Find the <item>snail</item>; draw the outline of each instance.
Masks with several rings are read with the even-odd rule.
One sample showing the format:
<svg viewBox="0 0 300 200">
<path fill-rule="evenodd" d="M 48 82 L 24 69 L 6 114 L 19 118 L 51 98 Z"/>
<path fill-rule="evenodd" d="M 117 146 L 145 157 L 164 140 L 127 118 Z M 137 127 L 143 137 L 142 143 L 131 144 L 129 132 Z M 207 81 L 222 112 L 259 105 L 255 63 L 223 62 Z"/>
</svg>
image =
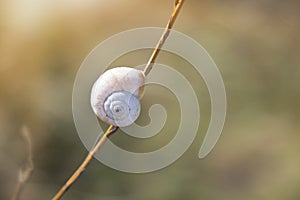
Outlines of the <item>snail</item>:
<svg viewBox="0 0 300 200">
<path fill-rule="evenodd" d="M 100 76 L 95 82 L 92 88 L 91 93 L 91 97 L 90 101 L 92 109 L 98 118 L 107 123 L 116 126 L 121 127 L 125 127 L 131 125 L 138 117 L 141 111 L 141 107 L 139 99 L 143 92 L 144 88 L 145 76 L 143 71 L 132 68 L 126 67 L 117 67 L 107 71 Z"/>
</svg>

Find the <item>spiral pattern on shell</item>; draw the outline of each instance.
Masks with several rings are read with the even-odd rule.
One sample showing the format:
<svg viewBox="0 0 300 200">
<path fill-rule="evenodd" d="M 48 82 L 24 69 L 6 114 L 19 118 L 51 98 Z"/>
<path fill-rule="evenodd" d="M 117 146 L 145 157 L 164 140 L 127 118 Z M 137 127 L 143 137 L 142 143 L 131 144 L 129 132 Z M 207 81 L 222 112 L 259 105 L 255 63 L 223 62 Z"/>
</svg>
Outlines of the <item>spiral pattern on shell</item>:
<svg viewBox="0 0 300 200">
<path fill-rule="evenodd" d="M 145 77 L 142 71 L 133 68 L 125 67 L 119 67 L 108 70 L 104 73 L 97 79 L 92 88 L 91 95 L 91 105 L 94 112 L 101 120 L 109 124 L 121 127 L 129 126 L 131 124 L 137 119 L 140 113 L 140 106 L 139 99 L 143 92 L 144 87 Z"/>
</svg>

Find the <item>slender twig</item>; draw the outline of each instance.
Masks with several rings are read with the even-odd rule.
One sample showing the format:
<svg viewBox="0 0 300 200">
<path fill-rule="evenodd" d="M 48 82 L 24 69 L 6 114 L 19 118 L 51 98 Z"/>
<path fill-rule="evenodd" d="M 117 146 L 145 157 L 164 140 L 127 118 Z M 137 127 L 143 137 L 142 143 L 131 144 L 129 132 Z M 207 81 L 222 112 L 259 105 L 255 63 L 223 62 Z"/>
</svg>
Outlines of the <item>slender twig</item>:
<svg viewBox="0 0 300 200">
<path fill-rule="evenodd" d="M 103 135 L 99 140 L 88 154 L 82 163 L 78 168 L 68 180 L 64 185 L 53 198 L 53 200 L 57 200 L 61 198 L 64 194 L 70 187 L 78 178 L 80 175 L 85 169 L 92 159 L 94 155 L 98 150 L 104 143 L 109 136 L 117 130 L 117 127 L 110 125 L 109 127 Z"/>
<path fill-rule="evenodd" d="M 117 127 L 110 125 L 106 132 L 101 136 L 99 140 L 92 149 L 79 167 L 68 180 L 64 185 L 58 192 L 54 197 L 53 200 L 59 200 L 70 187 L 78 178 L 92 159 L 94 155 L 100 148 L 104 143 L 108 137 L 110 135 L 116 131 L 118 127 Z M 173 12 L 158 43 L 153 52 L 144 70 L 145 77 L 146 76 L 147 76 L 151 70 L 154 63 L 159 53 L 161 48 L 165 42 L 172 28 L 182 6 L 185 0 L 176 0 L 175 3 L 175 7 Z"/>
<path fill-rule="evenodd" d="M 28 181 L 31 176 L 32 172 L 34 168 L 32 152 L 32 147 L 30 135 L 28 128 L 25 126 L 23 126 L 21 130 L 21 134 L 23 137 L 26 143 L 28 150 L 27 162 L 24 169 L 20 169 L 19 174 L 18 181 L 17 185 L 13 194 L 12 200 L 16 200 L 20 199 L 20 197 L 21 193 L 24 188 L 25 185 Z"/>
<path fill-rule="evenodd" d="M 171 30 L 174 24 L 182 6 L 185 0 L 176 0 L 174 10 L 166 26 L 163 33 L 156 46 L 144 70 L 144 71 L 145 76 L 147 76 L 151 70 L 160 51 L 163 45 L 168 37 Z"/>
</svg>

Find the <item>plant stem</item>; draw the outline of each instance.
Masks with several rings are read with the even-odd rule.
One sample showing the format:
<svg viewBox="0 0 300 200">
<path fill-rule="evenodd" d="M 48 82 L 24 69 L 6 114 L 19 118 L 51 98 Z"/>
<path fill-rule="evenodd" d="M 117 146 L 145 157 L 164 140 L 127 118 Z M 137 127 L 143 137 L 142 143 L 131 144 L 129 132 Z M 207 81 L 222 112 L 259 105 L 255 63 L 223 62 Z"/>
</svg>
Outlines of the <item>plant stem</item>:
<svg viewBox="0 0 300 200">
<path fill-rule="evenodd" d="M 103 135 L 99 140 L 88 154 L 82 163 L 78 168 L 63 186 L 53 198 L 53 200 L 59 200 L 65 193 L 70 187 L 79 177 L 81 174 L 85 169 L 92 159 L 95 154 L 98 150 L 105 142 L 108 137 L 118 129 L 119 128 L 112 125 L 109 126 L 109 127 Z"/>
<path fill-rule="evenodd" d="M 104 143 L 108 137 L 110 135 L 116 131 L 118 127 L 116 127 L 112 125 L 111 124 L 104 134 L 99 140 L 89 153 L 82 163 L 79 167 L 68 180 L 64 185 L 58 192 L 54 197 L 53 200 L 59 200 L 70 187 L 78 178 L 80 175 L 85 169 L 92 159 L 94 155 L 100 148 Z M 147 76 L 151 70 L 159 53 L 169 34 L 173 26 L 181 8 L 185 0 L 176 0 L 174 10 L 166 26 L 164 31 L 155 48 L 144 70 L 145 77 L 146 76 Z"/>
<path fill-rule="evenodd" d="M 166 26 L 163 33 L 156 46 L 144 70 L 145 77 L 146 76 L 150 73 L 157 57 L 163 45 L 168 37 L 171 30 L 174 24 L 182 6 L 185 0 L 176 0 L 174 10 Z"/>
<path fill-rule="evenodd" d="M 32 145 L 31 140 L 30 133 L 29 129 L 25 126 L 23 126 L 21 130 L 21 133 L 28 147 L 28 153 L 27 162 L 24 169 L 20 169 L 19 174 L 18 183 L 13 194 L 12 200 L 19 200 L 20 198 L 21 193 L 24 187 L 30 178 L 34 168 L 32 150 Z"/>
</svg>

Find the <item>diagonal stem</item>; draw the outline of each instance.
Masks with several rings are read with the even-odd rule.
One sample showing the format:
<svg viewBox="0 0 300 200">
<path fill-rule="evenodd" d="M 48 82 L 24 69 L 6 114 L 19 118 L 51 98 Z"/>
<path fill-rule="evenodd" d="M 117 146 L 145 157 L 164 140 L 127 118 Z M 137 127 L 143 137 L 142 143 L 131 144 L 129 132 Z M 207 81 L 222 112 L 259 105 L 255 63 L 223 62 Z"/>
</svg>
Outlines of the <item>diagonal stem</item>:
<svg viewBox="0 0 300 200">
<path fill-rule="evenodd" d="M 118 129 L 119 128 L 112 125 L 109 126 L 109 127 L 103 135 L 99 140 L 88 154 L 82 163 L 78 168 L 63 186 L 53 198 L 53 200 L 59 200 L 71 186 L 79 177 L 81 174 L 85 169 L 92 159 L 95 154 L 99 149 L 105 142 L 108 137 Z"/>
<path fill-rule="evenodd" d="M 111 125 L 109 127 L 92 149 L 78 168 L 54 197 L 52 200 L 59 200 L 71 186 L 79 177 L 80 175 L 91 161 L 94 155 L 100 148 L 105 142 L 109 135 L 113 134 L 118 128 L 118 127 Z M 176 0 L 175 3 L 175 7 L 161 37 L 158 42 L 144 70 L 145 77 L 146 76 L 147 76 L 151 70 L 160 51 L 163 45 L 168 37 L 171 30 L 174 24 L 182 6 L 185 0 Z"/>
<path fill-rule="evenodd" d="M 156 46 L 144 70 L 145 77 L 146 76 L 150 73 L 157 57 L 163 45 L 168 37 L 171 30 L 174 24 L 182 6 L 185 0 L 176 0 L 174 10 L 166 26 L 163 33 Z"/>
</svg>

